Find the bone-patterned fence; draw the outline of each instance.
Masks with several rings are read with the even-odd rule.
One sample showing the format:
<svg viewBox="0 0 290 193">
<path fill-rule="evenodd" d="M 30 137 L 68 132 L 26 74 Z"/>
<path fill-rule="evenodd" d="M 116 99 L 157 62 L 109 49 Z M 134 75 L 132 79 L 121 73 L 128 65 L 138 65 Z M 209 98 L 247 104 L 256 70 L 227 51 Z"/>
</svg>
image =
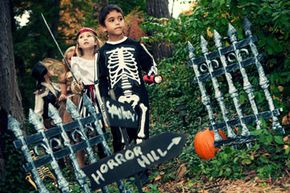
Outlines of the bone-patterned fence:
<svg viewBox="0 0 290 193">
<path fill-rule="evenodd" d="M 64 176 L 58 160 L 65 158 L 67 162 L 71 163 L 75 177 L 75 181 L 79 184 L 83 192 L 87 193 L 91 192 L 89 181 L 87 177 L 81 168 L 77 160 L 76 152 L 82 150 L 86 152 L 90 164 L 97 162 L 96 156 L 94 152 L 95 145 L 100 144 L 106 156 L 111 154 L 110 150 L 106 142 L 104 134 L 101 127 L 101 116 L 95 109 L 92 103 L 88 97 L 84 95 L 83 100 L 83 104 L 90 115 L 86 117 L 81 117 L 76 107 L 69 98 L 67 99 L 66 108 L 72 117 L 73 121 L 64 125 L 55 106 L 49 105 L 49 114 L 56 126 L 45 131 L 40 117 L 31 110 L 29 113 L 29 122 L 32 123 L 37 133 L 25 137 L 18 121 L 9 115 L 9 127 L 14 133 L 17 139 L 14 142 L 15 147 L 21 150 L 26 159 L 26 163 L 24 166 L 25 172 L 31 172 L 35 183 L 39 192 L 45 193 L 49 192 L 43 181 L 42 175 L 39 171 L 45 166 L 49 166 L 52 170 L 55 176 L 59 190 L 64 193 L 71 192 L 69 184 L 71 184 Z M 119 192 L 129 192 L 124 187 L 121 181 L 117 181 Z M 103 187 L 101 192 L 108 192 L 108 187 Z M 31 151 L 36 155 L 32 156 Z"/>
<path fill-rule="evenodd" d="M 269 91 L 269 82 L 264 72 L 261 62 L 261 57 L 255 44 L 257 38 L 253 36 L 250 28 L 251 24 L 246 18 L 243 25 L 244 29 L 245 38 L 239 41 L 236 30 L 230 23 L 228 29 L 228 46 L 223 47 L 222 36 L 215 30 L 213 35 L 215 50 L 210 53 L 208 49 L 208 43 L 202 35 L 200 39 L 201 56 L 196 57 L 194 48 L 190 42 L 188 42 L 190 65 L 192 67 L 196 77 L 196 81 L 200 89 L 202 102 L 205 106 L 209 117 L 210 127 L 214 132 L 215 145 L 218 146 L 225 144 L 229 145 L 243 143 L 253 140 L 250 134 L 249 124 L 255 125 L 256 129 L 261 129 L 261 119 L 272 121 L 272 129 L 284 133 L 283 129 L 278 121 L 279 109 L 275 109 L 273 101 Z M 259 111 L 255 96 L 256 87 L 250 82 L 251 78 L 248 74 L 255 72 L 258 79 L 258 86 L 264 96 L 265 105 L 263 107 L 267 106 L 267 110 Z M 242 93 L 249 103 L 248 109 L 251 109 L 250 113 L 246 111 L 241 101 Z M 219 134 L 218 129 L 224 129 L 227 133 L 228 140 L 223 140 Z M 229 111 L 229 103 L 232 104 L 233 110 Z M 227 95 L 228 98 L 223 97 Z"/>
</svg>

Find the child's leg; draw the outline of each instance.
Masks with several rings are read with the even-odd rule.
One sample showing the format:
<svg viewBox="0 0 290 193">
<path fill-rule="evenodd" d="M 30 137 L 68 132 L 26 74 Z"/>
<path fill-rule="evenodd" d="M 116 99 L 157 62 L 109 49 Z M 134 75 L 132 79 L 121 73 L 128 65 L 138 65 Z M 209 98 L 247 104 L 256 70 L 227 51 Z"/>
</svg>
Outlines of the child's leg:
<svg viewBox="0 0 290 193">
<path fill-rule="evenodd" d="M 76 152 L 76 156 L 78 163 L 81 169 L 82 168 L 85 166 L 85 151 L 83 150 L 78 151 Z"/>
<path fill-rule="evenodd" d="M 138 114 L 139 120 L 137 135 L 137 143 L 141 142 L 144 139 L 148 139 L 149 137 L 149 109 L 148 105 L 144 104 L 145 103 L 140 103 L 135 109 L 136 113 Z"/>
<path fill-rule="evenodd" d="M 113 139 L 113 146 L 114 152 L 117 152 L 123 149 L 124 147 L 124 143 L 122 143 L 122 137 L 121 132 L 119 127 L 111 127 L 111 131 Z"/>
</svg>

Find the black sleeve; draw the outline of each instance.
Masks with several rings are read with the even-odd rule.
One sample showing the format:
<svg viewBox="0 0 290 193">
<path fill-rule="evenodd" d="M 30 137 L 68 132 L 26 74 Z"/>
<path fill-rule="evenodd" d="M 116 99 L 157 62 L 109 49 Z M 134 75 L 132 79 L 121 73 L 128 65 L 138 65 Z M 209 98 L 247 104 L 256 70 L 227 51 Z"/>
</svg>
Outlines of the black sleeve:
<svg viewBox="0 0 290 193">
<path fill-rule="evenodd" d="M 139 43 L 138 48 L 139 48 L 138 51 L 139 53 L 138 54 L 140 65 L 143 71 L 145 71 L 147 74 L 151 68 L 154 64 L 154 60 L 152 56 L 143 44 Z"/>
<path fill-rule="evenodd" d="M 100 93 L 102 97 L 108 97 L 108 91 L 109 87 L 108 78 L 108 70 L 106 65 L 105 62 L 104 52 L 100 51 L 98 57 L 97 65 L 98 69 L 98 73 L 99 85 Z"/>
</svg>

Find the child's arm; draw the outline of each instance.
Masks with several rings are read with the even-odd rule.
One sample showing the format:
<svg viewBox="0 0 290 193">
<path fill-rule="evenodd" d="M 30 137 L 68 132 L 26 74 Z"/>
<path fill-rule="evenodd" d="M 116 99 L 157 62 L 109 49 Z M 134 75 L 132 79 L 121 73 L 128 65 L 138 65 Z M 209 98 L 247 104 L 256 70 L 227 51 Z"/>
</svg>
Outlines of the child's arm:
<svg viewBox="0 0 290 193">
<path fill-rule="evenodd" d="M 106 73 L 105 74 L 106 69 L 106 65 L 104 61 L 104 59 L 105 58 L 101 57 L 101 51 L 98 55 L 96 67 L 97 81 L 95 84 L 96 98 L 99 104 L 100 110 L 102 114 L 105 128 L 108 128 L 109 126 L 107 115 L 105 111 L 105 98 L 108 97 L 108 81 Z"/>
<path fill-rule="evenodd" d="M 97 70 L 99 85 L 100 95 L 103 97 L 108 97 L 108 92 L 109 88 L 108 77 L 109 77 L 108 70 L 106 66 L 104 56 L 103 57 L 102 52 L 100 52 L 98 57 L 97 64 Z"/>
<path fill-rule="evenodd" d="M 157 66 L 153 57 L 147 49 L 144 44 L 140 43 L 140 48 L 139 52 L 140 62 L 142 70 L 146 72 L 146 73 L 143 77 L 143 79 L 146 83 L 150 84 L 155 83 L 160 83 L 162 80 L 162 78 L 159 74 L 158 76 L 158 71 Z"/>
<path fill-rule="evenodd" d="M 66 73 L 64 73 L 60 75 L 59 79 L 60 89 L 61 93 L 59 97 L 59 101 L 62 101 L 66 99 L 67 93 L 66 78 Z"/>
<path fill-rule="evenodd" d="M 153 57 L 147 49 L 144 44 L 140 43 L 139 52 L 139 59 L 141 66 L 142 70 L 146 72 L 149 75 L 154 74 L 158 74 L 157 70 L 157 66 Z"/>
<path fill-rule="evenodd" d="M 34 112 L 40 116 L 42 117 L 43 113 L 43 109 L 44 103 L 42 96 L 37 92 L 39 91 L 36 91 L 35 96 L 35 101 Z"/>
</svg>

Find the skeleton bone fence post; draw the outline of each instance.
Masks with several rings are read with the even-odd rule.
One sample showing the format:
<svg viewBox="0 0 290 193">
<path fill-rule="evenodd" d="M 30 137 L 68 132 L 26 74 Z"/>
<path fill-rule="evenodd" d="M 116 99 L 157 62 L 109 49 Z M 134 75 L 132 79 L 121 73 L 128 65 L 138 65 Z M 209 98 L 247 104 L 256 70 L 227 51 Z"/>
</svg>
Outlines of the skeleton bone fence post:
<svg viewBox="0 0 290 193">
<path fill-rule="evenodd" d="M 209 118 L 209 120 L 214 132 L 214 141 L 217 142 L 222 140 L 222 139 L 218 132 L 218 128 L 216 127 L 216 123 L 213 115 L 213 111 L 211 106 L 210 103 L 210 99 L 206 91 L 205 86 L 203 82 L 199 80 L 200 73 L 198 67 L 195 63 L 195 58 L 194 49 L 191 43 L 189 41 L 188 43 L 189 57 L 191 65 L 193 69 L 196 76 L 196 79 L 201 92 L 201 96 L 202 102 L 205 106 L 207 110 Z"/>
<path fill-rule="evenodd" d="M 191 66 L 193 67 L 197 82 L 201 91 L 202 101 L 208 111 L 211 127 L 214 131 L 215 145 L 231 145 L 247 143 L 256 140 L 251 134 L 250 136 L 249 124 L 255 122 L 257 130 L 261 128 L 261 123 L 260 119 L 263 118 L 266 120 L 272 120 L 272 128 L 281 132 L 281 133 L 285 133 L 278 120 L 279 109 L 275 109 L 273 101 L 268 88 L 269 86 L 269 82 L 265 74 L 262 66 L 260 62 L 260 57 L 255 44 L 254 43 L 257 39 L 250 30 L 250 25 L 249 21 L 245 20 L 244 29 L 246 38 L 238 41 L 236 34 L 236 29 L 229 23 L 228 34 L 231 44 L 226 47 L 222 47 L 221 37 L 215 29 L 214 34 L 214 40 L 217 50 L 208 53 L 207 45 L 207 41 L 201 36 L 201 44 L 202 56 L 195 58 L 193 46 L 189 42 L 188 45 L 189 55 Z M 248 75 L 246 71 L 246 67 L 255 64 L 258 74 L 260 88 L 262 89 L 269 107 L 270 111 L 259 112 L 254 97 L 254 90 L 252 85 L 249 80 Z M 229 95 L 234 104 L 234 107 L 237 117 L 229 120 L 227 116 L 227 110 L 225 104 L 226 100 L 223 99 L 219 85 L 218 78 L 225 75 Z M 246 114 L 241 107 L 241 103 L 239 100 L 240 93 L 234 83 L 232 73 L 237 74 L 241 74 L 242 81 L 242 85 L 241 91 L 246 93 L 250 104 L 250 110 L 253 112 L 249 115 Z M 205 84 L 208 80 L 211 82 L 215 92 L 215 100 L 218 102 L 223 118 L 222 122 L 217 122 L 214 120 L 213 111 Z M 221 129 L 226 128 L 228 132 L 228 137 L 233 139 L 228 139 L 224 140 L 220 138 L 217 141 L 217 128 Z M 242 128 L 241 133 L 237 130 L 235 134 L 230 127 L 235 126 L 240 124 Z M 223 84 L 221 80 L 219 84 Z M 237 138 L 233 138 L 236 134 Z"/>
<path fill-rule="evenodd" d="M 227 71 L 227 64 L 226 57 L 222 54 L 221 50 L 222 48 L 221 37 L 219 33 L 215 30 L 214 31 L 214 36 L 215 46 L 217 47 L 219 56 L 224 70 L 225 72 L 225 76 L 228 83 L 229 93 L 234 103 L 235 108 L 238 115 L 239 120 L 242 127 L 242 131 L 241 135 L 243 136 L 247 136 L 250 134 L 248 129 L 246 125 L 243 120 L 244 117 L 242 111 L 240 107 L 241 105 L 239 101 L 238 94 L 238 92 L 234 84 L 232 79 L 232 75 Z"/>
<path fill-rule="evenodd" d="M 44 125 L 43 125 L 41 117 L 37 114 L 31 109 L 29 111 L 29 122 L 33 124 L 38 133 L 40 133 L 42 137 L 42 144 L 40 144 L 45 150 L 48 155 L 50 155 L 50 156 L 52 160 L 50 164 L 51 164 L 53 170 L 57 177 L 58 183 L 59 186 L 62 191 L 62 192 L 66 193 L 70 192 L 69 188 L 69 184 L 62 174 L 61 170 L 56 159 L 54 155 L 53 150 L 44 132 Z M 37 150 L 36 153 L 38 153 Z"/>
<path fill-rule="evenodd" d="M 278 130 L 280 132 L 284 134 L 285 132 L 283 128 L 280 124 L 278 118 L 273 113 L 275 109 L 274 105 L 273 100 L 270 93 L 268 88 L 269 86 L 269 82 L 264 72 L 264 70 L 258 58 L 259 55 L 258 50 L 252 39 L 253 37 L 251 30 L 251 24 L 249 20 L 245 18 L 244 23 L 244 27 L 245 35 L 250 38 L 250 42 L 249 45 L 251 50 L 253 54 L 255 59 L 255 63 L 259 76 L 259 84 L 263 90 L 265 95 L 268 102 L 269 108 L 271 112 L 273 121 L 272 123 L 272 127 L 274 130 Z"/>
<path fill-rule="evenodd" d="M 16 138 L 20 140 L 22 144 L 22 146 L 21 150 L 26 159 L 29 163 L 31 163 L 32 168 L 31 171 L 34 178 L 36 184 L 40 193 L 49 193 L 49 192 L 43 183 L 43 182 L 40 177 L 36 167 L 34 163 L 34 161 L 31 155 L 28 147 L 26 143 L 25 138 L 22 131 L 20 127 L 20 123 L 14 118 L 10 115 L 9 115 L 8 119 L 9 123 L 9 127 L 13 132 L 16 137 Z"/>
<path fill-rule="evenodd" d="M 78 182 L 85 193 L 90 193 L 89 185 L 86 182 L 86 176 L 79 166 L 76 156 L 76 154 L 73 149 L 71 144 L 70 141 L 69 137 L 64 129 L 61 117 L 59 116 L 58 111 L 53 105 L 49 104 L 49 115 L 53 120 L 56 125 L 60 127 L 61 131 L 61 136 L 64 141 L 64 145 L 68 148 L 70 152 L 69 156 L 73 166 L 77 182 Z"/>
<path fill-rule="evenodd" d="M 201 45 L 203 56 L 204 54 L 205 61 L 206 62 L 201 65 L 202 68 L 204 66 L 208 71 L 211 77 L 212 82 L 215 93 L 215 97 L 219 104 L 226 127 L 228 136 L 230 138 L 235 138 L 236 136 L 232 129 L 231 128 L 228 124 L 228 122 L 229 120 L 227 115 L 228 113 L 224 103 L 224 99 L 221 92 L 219 88 L 219 84 L 217 80 L 213 75 L 214 68 L 213 64 L 214 62 L 217 66 L 218 65 L 220 64 L 215 60 L 210 61 L 208 58 L 208 53 L 207 44 L 208 44 L 206 40 L 205 40 L 203 36 L 201 36 Z"/>
<path fill-rule="evenodd" d="M 253 87 L 251 83 L 250 84 L 249 79 L 245 69 L 242 64 L 242 61 L 243 59 L 241 55 L 241 52 L 237 47 L 238 40 L 236 36 L 236 30 L 229 22 L 228 29 L 228 35 L 233 46 L 234 50 L 234 54 L 232 54 L 238 63 L 240 71 L 242 75 L 243 81 L 243 88 L 247 94 L 249 99 L 252 110 L 253 110 L 256 121 L 256 128 L 259 129 L 261 128 L 261 122 L 259 119 L 258 114 L 259 114 L 257 106 L 255 102 L 253 91 Z"/>
<path fill-rule="evenodd" d="M 76 107 L 70 99 L 68 98 L 66 102 L 67 106 L 66 107 L 67 110 L 71 115 L 74 120 L 78 120 L 77 121 L 79 125 L 79 130 L 78 130 L 81 137 L 85 142 L 86 144 L 86 148 L 88 156 L 89 156 L 90 164 L 96 163 L 97 161 L 94 155 L 92 147 L 89 141 L 87 136 L 86 135 L 85 129 L 82 124 L 80 120 L 81 120 L 81 118 L 79 112 L 78 112 Z M 108 192 L 108 188 L 107 187 L 103 187 L 102 190 L 104 193 Z"/>
<path fill-rule="evenodd" d="M 107 156 L 111 155 L 112 154 L 108 145 L 106 142 L 102 128 L 101 128 L 99 123 L 96 121 L 95 123 L 95 127 L 97 134 L 102 136 L 103 138 L 101 145 L 102 144 L 104 150 L 104 154 Z M 86 95 L 84 95 L 83 100 L 84 105 L 88 110 L 89 113 L 93 116 L 94 116 L 95 120 L 97 120 L 98 120 L 96 112 L 92 102 Z M 122 193 L 123 193 L 130 192 L 126 190 L 121 180 L 119 181 L 117 181 L 119 191 Z"/>
</svg>

